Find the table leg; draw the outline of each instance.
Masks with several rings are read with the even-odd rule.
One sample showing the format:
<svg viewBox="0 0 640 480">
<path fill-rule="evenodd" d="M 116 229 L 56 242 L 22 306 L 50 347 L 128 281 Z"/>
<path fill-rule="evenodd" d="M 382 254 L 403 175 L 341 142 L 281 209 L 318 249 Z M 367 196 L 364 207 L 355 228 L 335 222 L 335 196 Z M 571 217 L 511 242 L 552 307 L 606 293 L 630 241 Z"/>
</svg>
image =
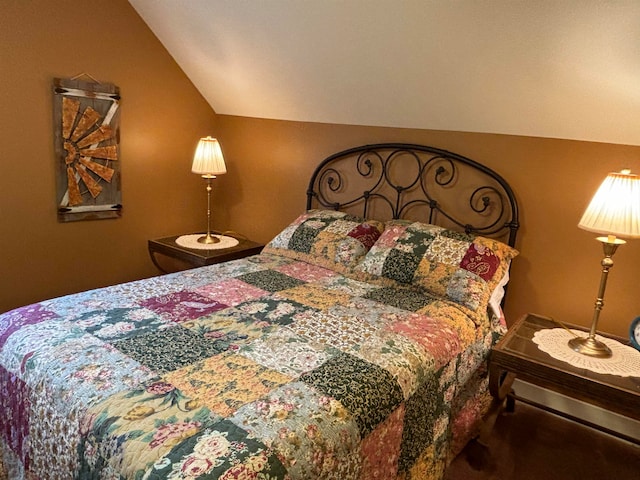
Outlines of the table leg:
<svg viewBox="0 0 640 480">
<path fill-rule="evenodd" d="M 489 370 L 489 391 L 494 398 L 503 401 L 511 391 L 513 383 L 516 377 L 515 373 L 503 370 L 503 369 L 494 365 L 490 365 Z"/>
<path fill-rule="evenodd" d="M 478 440 L 479 445 L 486 446 L 490 435 L 493 429 L 498 416 L 502 409 L 506 398 L 506 410 L 512 413 L 515 407 L 515 399 L 510 394 L 512 391 L 512 385 L 516 377 L 514 373 L 506 371 L 500 368 L 490 364 L 489 369 L 489 390 L 494 399 L 484 420 Z"/>
</svg>

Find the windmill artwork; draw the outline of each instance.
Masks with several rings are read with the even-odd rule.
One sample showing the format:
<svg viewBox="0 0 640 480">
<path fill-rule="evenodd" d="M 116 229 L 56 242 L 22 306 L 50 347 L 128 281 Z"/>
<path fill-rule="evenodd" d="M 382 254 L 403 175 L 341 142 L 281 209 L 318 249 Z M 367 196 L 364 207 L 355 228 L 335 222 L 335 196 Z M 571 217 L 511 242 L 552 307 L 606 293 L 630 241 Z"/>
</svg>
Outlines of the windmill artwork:
<svg viewBox="0 0 640 480">
<path fill-rule="evenodd" d="M 121 195 L 119 137 L 120 101 L 119 88 L 113 84 L 82 80 L 76 77 L 71 79 L 54 78 L 54 137 L 56 158 L 57 194 L 58 219 L 63 222 L 94 219 L 117 218 L 122 212 Z"/>
</svg>

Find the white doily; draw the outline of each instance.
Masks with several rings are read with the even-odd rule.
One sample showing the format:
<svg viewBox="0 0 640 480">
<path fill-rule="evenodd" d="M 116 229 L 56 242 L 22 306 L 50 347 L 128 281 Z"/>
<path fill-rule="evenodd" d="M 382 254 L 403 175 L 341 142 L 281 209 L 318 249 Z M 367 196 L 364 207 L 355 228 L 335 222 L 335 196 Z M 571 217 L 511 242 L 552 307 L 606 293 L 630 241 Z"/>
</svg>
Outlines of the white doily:
<svg viewBox="0 0 640 480">
<path fill-rule="evenodd" d="M 560 328 L 546 329 L 535 332 L 533 342 L 537 344 L 539 349 L 547 353 L 554 358 L 565 362 L 577 368 L 583 368 L 597 373 L 614 375 L 626 377 L 640 377 L 640 352 L 615 340 L 596 335 L 596 339 L 606 344 L 612 350 L 612 356 L 608 358 L 600 358 L 584 355 L 574 351 L 567 343 L 573 337 L 567 330 Z M 578 336 L 586 337 L 588 333 L 578 330 L 570 330 Z"/>
<path fill-rule="evenodd" d="M 206 250 L 219 249 L 226 249 L 238 245 L 239 241 L 235 238 L 229 236 L 219 235 L 211 235 L 220 239 L 220 242 L 211 244 L 199 243 L 198 239 L 206 234 L 192 234 L 190 235 L 184 235 L 179 237 L 174 241 L 181 246 L 187 248 Z"/>
</svg>

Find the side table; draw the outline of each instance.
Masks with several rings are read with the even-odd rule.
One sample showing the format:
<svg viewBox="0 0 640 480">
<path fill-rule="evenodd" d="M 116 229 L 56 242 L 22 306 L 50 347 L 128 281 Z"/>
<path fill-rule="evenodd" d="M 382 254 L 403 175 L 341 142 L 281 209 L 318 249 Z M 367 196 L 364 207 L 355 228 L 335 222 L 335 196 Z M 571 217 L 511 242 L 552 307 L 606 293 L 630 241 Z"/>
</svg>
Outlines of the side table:
<svg viewBox="0 0 640 480">
<path fill-rule="evenodd" d="M 182 235 L 176 235 L 148 241 L 148 249 L 152 262 L 161 272 L 166 273 L 214 264 L 242 258 L 260 253 L 264 245 L 249 240 L 236 237 L 239 241 L 238 245 L 223 249 L 194 249 L 181 246 L 176 243 L 176 239 Z M 161 264 L 169 262 L 160 262 L 158 257 L 164 257 L 172 259 L 173 268 L 168 268 Z"/>
<path fill-rule="evenodd" d="M 515 400 L 526 400 L 518 397 L 510 389 L 516 377 L 533 384 L 640 421 L 640 375 L 628 377 L 598 373 L 582 368 L 577 368 L 568 363 L 556 359 L 539 349 L 532 339 L 536 331 L 544 329 L 557 328 L 561 326 L 549 318 L 533 314 L 528 314 L 518 320 L 496 346 L 492 350 L 489 361 L 489 389 L 494 398 L 500 402 L 509 397 L 511 402 Z M 637 439 L 630 438 L 602 427 L 544 406 L 533 403 L 534 405 L 570 419 L 621 437 L 634 443 L 638 443 Z M 628 341 L 612 335 L 601 334 L 627 345 Z M 568 324 L 567 328 L 587 331 L 586 328 Z"/>
</svg>

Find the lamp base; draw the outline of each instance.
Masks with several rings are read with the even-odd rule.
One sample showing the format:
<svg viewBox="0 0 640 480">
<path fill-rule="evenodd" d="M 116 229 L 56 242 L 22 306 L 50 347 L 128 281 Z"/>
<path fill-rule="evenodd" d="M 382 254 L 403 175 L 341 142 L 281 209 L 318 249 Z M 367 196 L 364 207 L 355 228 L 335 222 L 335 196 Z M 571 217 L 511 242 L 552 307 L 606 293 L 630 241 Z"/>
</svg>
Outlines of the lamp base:
<svg viewBox="0 0 640 480">
<path fill-rule="evenodd" d="M 590 336 L 585 338 L 574 338 L 568 341 L 568 346 L 578 353 L 599 358 L 608 358 L 612 356 L 612 351 L 607 345 L 601 342 Z"/>
<path fill-rule="evenodd" d="M 219 243 L 221 239 L 217 238 L 219 237 L 213 236 L 209 233 L 207 233 L 207 234 L 203 236 L 198 238 L 198 243 L 208 244 L 212 244 Z"/>
</svg>

